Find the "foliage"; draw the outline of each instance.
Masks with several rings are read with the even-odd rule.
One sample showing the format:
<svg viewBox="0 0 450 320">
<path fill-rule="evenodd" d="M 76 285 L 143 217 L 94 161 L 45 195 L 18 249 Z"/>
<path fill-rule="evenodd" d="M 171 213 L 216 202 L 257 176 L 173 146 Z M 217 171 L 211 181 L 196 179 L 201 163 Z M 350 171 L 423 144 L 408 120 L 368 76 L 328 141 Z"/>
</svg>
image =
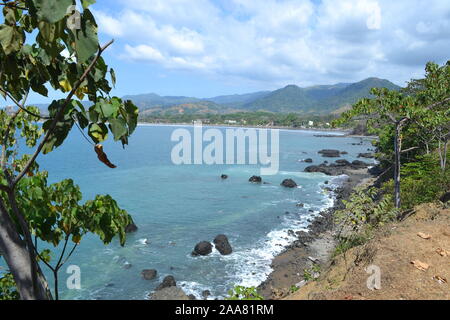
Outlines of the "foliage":
<svg viewBox="0 0 450 320">
<path fill-rule="evenodd" d="M 312 267 L 308 269 L 304 269 L 303 276 L 304 280 L 309 281 L 313 281 L 317 280 L 317 276 L 316 275 L 320 274 L 321 270 L 321 269 L 320 265 L 314 263 Z"/>
<path fill-rule="evenodd" d="M 0 214 L 9 216 L 13 220 L 15 232 L 24 240 L 33 266 L 38 258 L 56 273 L 73 252 L 86 233 L 95 233 L 106 245 L 117 235 L 122 246 L 125 242 L 125 227 L 133 221 L 127 212 L 119 208 L 118 204 L 108 195 L 98 195 L 92 200 L 82 203 L 82 195 L 78 186 L 70 179 L 49 185 L 47 181 L 48 172 L 40 171 L 36 159 L 40 153 L 50 153 L 63 144 L 73 127 L 78 127 L 90 142 L 89 148 L 106 140 L 110 135 L 125 146 L 137 126 L 138 108 L 130 102 L 109 95 L 116 81 L 114 70 L 108 66 L 101 55 L 111 45 L 112 41 L 103 46 L 98 44 L 97 23 L 89 8 L 96 0 L 81 0 L 82 13 L 72 10 L 75 0 L 18 0 L 2 2 L 4 22 L 0 25 L 0 94 L 15 106 L 0 110 L 0 143 L 2 147 L 0 162 Z M 26 104 L 27 96 L 32 91 L 46 97 L 49 89 L 67 94 L 66 99 L 54 100 L 43 116 L 38 108 Z M 37 246 L 40 240 L 56 246 L 63 242 L 64 246 L 60 258 L 55 266 L 49 266 L 50 251 L 39 252 Z M 18 274 L 13 266 L 9 266 L 15 281 L 33 280 L 33 288 L 37 285 L 37 274 L 28 275 Z M 80 26 L 75 26 L 70 23 L 73 14 L 80 14 Z M 73 250 L 64 257 L 66 247 L 69 240 L 74 244 Z M 21 151 L 19 144 L 23 140 L 28 148 Z M 32 155 L 25 153 L 34 148 Z M 29 270 L 38 270 L 32 266 Z M 55 291 L 57 298 L 57 285 Z"/>
<path fill-rule="evenodd" d="M 446 190 L 450 190 L 450 169 L 448 166 L 445 172 L 442 172 L 439 165 L 438 156 L 436 152 L 417 157 L 415 162 L 406 163 L 402 168 L 402 210 L 408 210 L 421 203 L 432 202 L 439 198 Z M 384 193 L 390 193 L 393 189 L 393 184 L 391 180 L 383 185 Z"/>
<path fill-rule="evenodd" d="M 264 300 L 264 298 L 258 293 L 256 288 L 255 287 L 251 287 L 235 286 L 233 289 L 229 290 L 228 295 L 230 296 L 225 300 Z"/>
<path fill-rule="evenodd" d="M 291 286 L 289 291 L 291 292 L 289 293 L 294 293 L 298 291 L 300 288 L 294 285 Z"/>
<path fill-rule="evenodd" d="M 18 300 L 20 297 L 15 287 L 15 283 L 13 277 L 10 273 L 5 273 L 7 274 L 0 275 L 0 300 Z"/>
<path fill-rule="evenodd" d="M 350 249 L 354 247 L 359 246 L 365 243 L 370 240 L 372 233 L 370 228 L 368 228 L 355 233 L 354 233 L 344 236 L 340 235 L 336 238 L 338 242 L 334 250 L 333 255 L 334 257 L 344 253 Z"/>
<path fill-rule="evenodd" d="M 366 189 L 359 187 L 353 191 L 348 200 L 343 200 L 344 208 L 334 213 L 337 224 L 350 225 L 354 231 L 359 231 L 364 225 L 368 224 L 373 227 L 377 227 L 382 225 L 395 219 L 398 214 L 398 210 L 394 208 L 391 195 L 389 194 L 380 195 L 380 191 L 373 187 Z"/>
</svg>

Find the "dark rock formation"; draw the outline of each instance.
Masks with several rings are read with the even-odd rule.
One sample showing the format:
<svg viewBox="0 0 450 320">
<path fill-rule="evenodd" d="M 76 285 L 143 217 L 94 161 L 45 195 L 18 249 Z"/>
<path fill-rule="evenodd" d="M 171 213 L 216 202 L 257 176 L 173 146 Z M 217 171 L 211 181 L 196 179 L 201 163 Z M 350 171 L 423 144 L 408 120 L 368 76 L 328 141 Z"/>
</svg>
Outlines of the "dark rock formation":
<svg viewBox="0 0 450 320">
<path fill-rule="evenodd" d="M 142 277 L 146 280 L 154 280 L 152 279 L 156 278 L 157 272 L 157 270 L 153 269 L 146 269 L 141 272 Z"/>
<path fill-rule="evenodd" d="M 374 158 L 374 154 L 370 153 L 359 153 L 358 156 L 358 158 Z"/>
<path fill-rule="evenodd" d="M 310 158 L 306 158 L 308 159 L 303 160 L 303 162 L 307 163 L 311 163 L 314 161 Z"/>
<path fill-rule="evenodd" d="M 214 244 L 216 249 L 223 255 L 228 255 L 232 253 L 232 248 L 230 244 L 229 243 L 227 236 L 226 236 L 222 234 L 217 236 L 216 236 L 214 240 L 213 241 Z"/>
<path fill-rule="evenodd" d="M 191 294 L 188 295 L 189 300 L 196 300 L 196 299 L 195 295 Z"/>
<path fill-rule="evenodd" d="M 202 255 L 203 256 L 210 254 L 212 251 L 212 247 L 211 243 L 206 241 L 202 241 L 196 245 L 192 254 L 194 256 Z"/>
<path fill-rule="evenodd" d="M 353 169 L 360 169 L 369 167 L 370 165 L 361 161 L 357 160 L 351 163 L 344 159 L 342 159 L 335 161 L 337 162 L 328 165 L 324 163 L 317 166 L 315 165 L 305 168 L 304 172 L 319 172 L 323 173 L 327 175 L 334 176 L 344 174 L 346 173 L 346 170 Z"/>
<path fill-rule="evenodd" d="M 173 276 L 170 275 L 165 277 L 160 285 L 155 289 L 156 291 L 161 290 L 165 288 L 174 287 L 176 286 L 176 282 Z"/>
<path fill-rule="evenodd" d="M 202 297 L 205 299 L 207 299 L 207 297 L 211 296 L 211 292 L 208 290 L 204 290 L 202 293 Z"/>
<path fill-rule="evenodd" d="M 335 163 L 339 166 L 350 166 L 351 164 L 350 162 L 344 159 L 339 159 L 341 160 L 336 160 Z"/>
<path fill-rule="evenodd" d="M 338 150 L 328 149 L 324 149 L 318 152 L 318 153 L 322 155 L 324 157 L 339 157 L 340 155 L 340 151 Z"/>
<path fill-rule="evenodd" d="M 260 183 L 262 182 L 262 178 L 259 176 L 252 176 L 249 180 L 249 182 L 256 183 Z"/>
<path fill-rule="evenodd" d="M 290 179 L 286 179 L 281 183 L 281 187 L 282 186 L 289 188 L 296 188 L 298 186 L 294 180 Z"/>
<path fill-rule="evenodd" d="M 222 174 L 221 177 L 221 179 L 225 180 L 228 179 L 228 175 L 224 174 Z"/>
<path fill-rule="evenodd" d="M 137 231 L 138 229 L 138 227 L 133 223 L 130 224 L 125 227 L 125 232 L 128 233 L 132 233 Z"/>
</svg>

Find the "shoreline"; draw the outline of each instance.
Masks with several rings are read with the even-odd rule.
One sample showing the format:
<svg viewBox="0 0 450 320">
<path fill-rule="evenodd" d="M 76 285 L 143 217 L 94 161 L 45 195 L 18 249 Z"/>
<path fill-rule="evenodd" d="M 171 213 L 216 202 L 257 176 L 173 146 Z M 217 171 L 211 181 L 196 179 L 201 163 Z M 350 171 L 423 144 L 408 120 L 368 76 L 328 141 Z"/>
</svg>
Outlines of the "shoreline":
<svg viewBox="0 0 450 320">
<path fill-rule="evenodd" d="M 308 232 L 296 232 L 297 239 L 291 245 L 287 247 L 279 254 L 273 258 L 271 266 L 273 270 L 268 276 L 257 288 L 259 293 L 266 299 L 273 300 L 283 298 L 291 293 L 290 288 L 299 284 L 304 285 L 304 269 L 310 270 L 314 265 L 324 266 L 329 263 L 331 257 L 336 245 L 333 217 L 335 212 L 343 208 L 343 204 L 342 200 L 347 200 L 354 188 L 375 177 L 366 168 L 356 170 L 348 169 L 345 173 L 348 177 L 341 185 L 330 191 L 334 198 L 334 204 L 330 207 L 319 213 L 318 215 L 308 227 Z"/>
<path fill-rule="evenodd" d="M 348 134 L 352 131 L 340 128 L 303 128 L 299 127 L 279 126 L 259 126 L 253 125 L 235 124 L 237 125 L 229 124 L 215 124 L 203 123 L 202 125 L 205 127 L 211 127 L 234 128 L 241 128 L 264 129 L 277 129 L 293 131 L 302 131 L 325 132 L 339 132 L 343 133 L 342 137 L 347 136 L 355 136 Z M 138 126 L 195 126 L 191 123 L 162 123 L 142 122 L 138 122 Z M 330 137 L 342 136 L 340 135 L 330 135 Z M 361 137 L 366 137 L 365 135 Z"/>
<path fill-rule="evenodd" d="M 319 134 L 315 135 L 316 137 L 333 138 L 343 138 L 347 137 L 356 138 L 373 139 L 377 139 L 377 136 L 369 135 L 363 135 L 351 134 L 352 130 L 348 129 L 336 128 L 303 128 L 299 127 L 277 126 L 262 126 L 246 125 L 238 124 L 240 125 L 224 124 L 202 124 L 203 127 L 231 128 L 256 129 L 274 129 L 290 131 L 298 131 L 315 132 L 319 133 L 324 132 L 335 133 L 333 134 L 327 134 L 323 135 Z M 138 126 L 169 126 L 192 127 L 195 125 L 191 123 L 160 123 L 142 122 L 138 122 Z M 337 133 L 343 133 L 341 134 L 335 134 Z"/>
</svg>

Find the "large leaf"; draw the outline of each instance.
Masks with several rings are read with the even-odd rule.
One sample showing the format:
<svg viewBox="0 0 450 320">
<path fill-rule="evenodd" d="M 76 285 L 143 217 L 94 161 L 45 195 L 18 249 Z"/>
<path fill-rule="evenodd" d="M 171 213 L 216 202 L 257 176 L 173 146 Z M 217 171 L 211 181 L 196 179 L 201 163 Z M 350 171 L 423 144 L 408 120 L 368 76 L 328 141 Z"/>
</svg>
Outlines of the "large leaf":
<svg viewBox="0 0 450 320">
<path fill-rule="evenodd" d="M 35 6 L 37 10 L 38 17 L 43 20 L 52 23 L 54 23 L 64 18 L 64 17 L 68 12 L 69 7 L 73 5 L 73 0 L 33 0 Z"/>
<path fill-rule="evenodd" d="M 114 136 L 114 140 L 117 141 L 122 138 L 122 136 L 126 135 L 128 133 L 127 124 L 125 120 L 121 118 L 117 118 L 119 119 L 110 119 L 109 124 L 110 122 L 110 129 Z"/>
<path fill-rule="evenodd" d="M 23 33 L 16 28 L 11 26 L 5 25 L 0 25 L 0 43 L 6 55 L 8 55 L 12 53 L 20 50 L 23 44 L 24 38 Z"/>
<path fill-rule="evenodd" d="M 82 18 L 81 29 L 74 31 L 76 32 L 75 39 L 75 51 L 78 59 L 78 63 L 82 63 L 86 62 L 89 58 L 97 52 L 98 48 L 98 43 L 97 26 L 93 17 L 89 10 L 85 10 Z"/>
<path fill-rule="evenodd" d="M 90 125 L 89 126 L 88 133 L 95 143 L 98 143 L 106 140 L 108 135 L 108 129 L 105 124 L 101 123 L 100 124 L 94 123 Z"/>
<path fill-rule="evenodd" d="M 62 144 L 67 137 L 74 123 L 74 121 L 68 114 L 63 121 L 58 121 L 55 130 L 51 134 L 49 138 L 42 149 L 44 154 L 46 154 L 52 151 L 56 148 Z M 48 131 L 53 120 L 49 120 L 44 123 L 43 127 L 44 131 Z"/>
</svg>

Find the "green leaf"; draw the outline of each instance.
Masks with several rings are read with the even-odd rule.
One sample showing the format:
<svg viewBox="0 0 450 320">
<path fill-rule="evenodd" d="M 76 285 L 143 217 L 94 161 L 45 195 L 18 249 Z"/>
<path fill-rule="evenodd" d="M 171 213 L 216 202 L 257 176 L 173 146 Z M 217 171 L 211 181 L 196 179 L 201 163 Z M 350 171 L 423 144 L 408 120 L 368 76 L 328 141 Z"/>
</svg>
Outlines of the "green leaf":
<svg viewBox="0 0 450 320">
<path fill-rule="evenodd" d="M 83 8 L 84 9 L 86 9 L 91 5 L 97 2 L 95 1 L 97 0 L 81 0 Z"/>
<path fill-rule="evenodd" d="M 88 133 L 95 143 L 98 143 L 106 140 L 108 135 L 108 129 L 105 124 L 101 123 L 100 124 L 94 123 L 89 125 Z"/>
<path fill-rule="evenodd" d="M 38 17 L 43 20 L 52 23 L 54 23 L 64 18 L 68 11 L 69 7 L 73 5 L 73 0 L 32 0 L 37 10 Z"/>
<path fill-rule="evenodd" d="M 112 85 L 113 83 L 113 87 L 115 87 L 116 83 L 116 76 L 115 72 L 113 68 L 111 68 L 110 70 Z"/>
<path fill-rule="evenodd" d="M 117 141 L 121 139 L 122 137 L 128 133 L 127 125 L 125 121 L 121 118 L 117 118 L 119 119 L 110 119 L 109 122 L 110 129 L 114 136 L 114 140 Z"/>
<path fill-rule="evenodd" d="M 67 137 L 75 121 L 70 117 L 67 113 L 63 121 L 58 121 L 55 128 L 52 132 L 49 138 L 42 149 L 44 154 L 47 154 L 62 144 Z M 46 133 L 49 130 L 53 121 L 54 120 L 49 120 L 44 123 L 43 128 Z"/>
<path fill-rule="evenodd" d="M 24 37 L 23 32 L 19 31 L 16 27 L 5 25 L 0 25 L 0 43 L 6 55 L 8 55 L 12 53 L 20 50 L 22 46 L 24 41 Z"/>
<path fill-rule="evenodd" d="M 85 10 L 82 17 L 81 25 L 81 29 L 75 31 L 75 51 L 78 59 L 78 63 L 84 63 L 97 52 L 98 48 L 98 43 L 97 26 L 93 17 L 89 10 Z"/>
</svg>

